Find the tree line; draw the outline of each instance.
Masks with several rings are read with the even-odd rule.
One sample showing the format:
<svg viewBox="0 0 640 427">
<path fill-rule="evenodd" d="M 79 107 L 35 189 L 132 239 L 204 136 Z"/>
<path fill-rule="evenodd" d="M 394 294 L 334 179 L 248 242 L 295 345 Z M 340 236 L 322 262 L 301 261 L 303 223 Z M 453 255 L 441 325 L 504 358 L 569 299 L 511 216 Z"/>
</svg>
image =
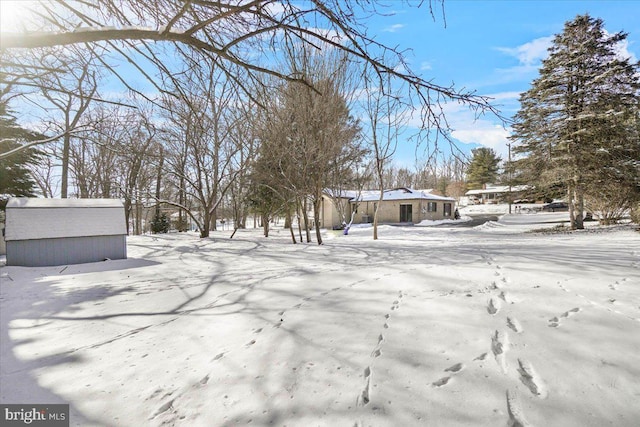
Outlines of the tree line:
<svg viewBox="0 0 640 427">
<path fill-rule="evenodd" d="M 141 233 L 148 206 L 155 206 L 153 221 L 159 221 L 165 206 L 178 211 L 177 226 L 182 230 L 191 221 L 205 238 L 221 216 L 244 228 L 250 214 L 257 214 L 267 236 L 270 221 L 276 216 L 300 220 L 299 239 L 311 241 L 310 230 L 315 228 L 316 240 L 321 243 L 317 219 L 323 190 L 401 187 L 434 188 L 441 194 L 457 197 L 495 176 L 499 159 L 489 148 L 474 149 L 472 160 L 445 154 L 433 134 L 452 142 L 440 103 L 457 100 L 480 112 L 497 112 L 486 98 L 425 80 L 409 71 L 401 52 L 370 40 L 359 17 L 363 12 L 376 13 L 375 5 L 346 2 L 311 2 L 309 9 L 299 10 L 294 3 L 250 2 L 161 2 L 152 11 L 145 2 L 131 2 L 125 14 L 116 0 L 100 0 L 98 9 L 88 4 L 68 5 L 65 14 L 46 8 L 38 30 L 51 38 L 31 34 L 4 38 L 0 53 L 0 102 L 3 132 L 0 162 L 2 194 L 35 195 L 35 191 L 47 197 L 120 197 L 124 202 L 132 233 Z M 614 220 L 639 202 L 638 65 L 617 56 L 615 46 L 627 36 L 622 33 L 607 35 L 600 20 L 580 15 L 558 36 L 531 89 L 521 95 L 521 109 L 514 119 L 512 139 L 514 158 L 503 163 L 503 183 L 529 185 L 539 194 L 569 198 L 573 228 L 580 228 L 585 205 Z M 409 113 L 419 111 L 422 124 L 414 141 L 427 141 L 428 160 L 413 170 L 393 166 L 393 156 L 408 126 Z M 11 104 L 39 110 L 37 132 L 20 128 Z M 113 96 L 104 85 L 116 79 L 128 90 L 128 97 Z M 303 17 L 322 18 L 327 28 L 311 28 Z M 9 170 L 20 185 L 7 192 Z M 119 70 L 126 66 L 136 77 Z M 255 58 L 268 55 L 265 63 Z"/>
</svg>

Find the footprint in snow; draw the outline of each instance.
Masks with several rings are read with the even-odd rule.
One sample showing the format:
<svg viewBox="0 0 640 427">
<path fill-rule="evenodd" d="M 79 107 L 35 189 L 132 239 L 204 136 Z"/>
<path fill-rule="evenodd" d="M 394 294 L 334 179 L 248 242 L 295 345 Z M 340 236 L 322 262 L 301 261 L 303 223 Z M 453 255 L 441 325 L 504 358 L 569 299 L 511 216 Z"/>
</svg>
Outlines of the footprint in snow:
<svg viewBox="0 0 640 427">
<path fill-rule="evenodd" d="M 484 361 L 489 353 L 485 352 L 473 359 L 474 361 L 478 360 L 480 361 Z"/>
<path fill-rule="evenodd" d="M 507 326 L 515 332 L 518 333 L 522 333 L 523 329 L 520 323 L 516 318 L 508 317 L 507 318 Z"/>
<path fill-rule="evenodd" d="M 577 307 L 576 307 L 561 314 L 560 317 L 554 317 L 548 320 L 549 324 L 550 325 L 547 326 L 556 328 L 560 326 L 560 318 L 567 318 L 572 316 L 577 313 L 581 311 L 581 308 Z"/>
<path fill-rule="evenodd" d="M 487 310 L 489 314 L 494 315 L 498 313 L 501 307 L 501 305 L 499 299 L 492 297 L 489 301 L 489 302 L 487 306 Z"/>
<path fill-rule="evenodd" d="M 444 377 L 432 383 L 433 386 L 437 387 L 441 387 L 447 384 L 451 379 L 450 375 L 446 377 Z"/>
<path fill-rule="evenodd" d="M 361 393 L 358 397 L 356 403 L 357 406 L 363 406 L 367 405 L 370 401 L 371 381 L 371 376 L 372 372 L 370 367 L 366 367 L 364 371 L 365 382 L 365 386 Z"/>
<path fill-rule="evenodd" d="M 507 410 L 509 417 L 508 427 L 529 427 L 531 426 L 524 417 L 519 401 L 519 396 L 514 392 L 509 390 L 506 392 Z"/>
<path fill-rule="evenodd" d="M 518 359 L 518 371 L 520 374 L 520 379 L 525 386 L 536 396 L 542 398 L 546 398 L 548 393 L 544 384 L 539 376 L 531 364 L 527 360 Z"/>
<path fill-rule="evenodd" d="M 459 372 L 464 369 L 465 365 L 462 363 L 457 363 L 446 369 L 443 371 L 448 372 L 452 372 L 456 373 Z"/>
</svg>

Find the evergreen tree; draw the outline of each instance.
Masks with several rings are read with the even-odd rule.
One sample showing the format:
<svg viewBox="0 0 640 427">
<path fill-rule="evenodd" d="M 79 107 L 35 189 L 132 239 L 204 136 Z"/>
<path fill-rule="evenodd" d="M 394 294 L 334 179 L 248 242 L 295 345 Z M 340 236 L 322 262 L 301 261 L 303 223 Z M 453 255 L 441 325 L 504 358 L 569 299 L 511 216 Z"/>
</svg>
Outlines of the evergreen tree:
<svg viewBox="0 0 640 427">
<path fill-rule="evenodd" d="M 156 234 L 161 233 L 168 233 L 170 227 L 170 223 L 169 219 L 165 213 L 156 213 L 151 223 L 151 229 L 152 233 Z"/>
<path fill-rule="evenodd" d="M 501 159 L 492 148 L 481 147 L 472 150 L 473 157 L 467 169 L 467 185 L 469 189 L 478 189 L 483 188 L 484 185 L 495 181 L 498 175 L 499 165 Z"/>
<path fill-rule="evenodd" d="M 9 197 L 36 197 L 36 185 L 28 165 L 37 163 L 40 152 L 32 148 L 28 148 L 0 159 L 0 209 L 4 210 Z M 6 153 L 21 146 L 20 141 L 29 141 L 36 140 L 42 136 L 22 128 L 8 110 L 6 100 L 0 100 L 0 153 Z"/>
<path fill-rule="evenodd" d="M 521 107 L 515 118 L 512 139 L 516 142 L 514 153 L 524 155 L 516 164 L 522 178 L 548 194 L 564 192 L 570 204 L 571 228 L 583 228 L 584 196 L 606 188 L 616 188 L 610 183 L 617 183 L 630 189 L 639 188 L 638 151 L 637 125 L 638 117 L 638 64 L 631 64 L 629 60 L 620 58 L 616 48 L 627 36 L 623 33 L 608 35 L 603 26 L 603 21 L 584 14 L 565 24 L 564 31 L 555 37 L 547 59 L 543 61 L 538 78 L 534 80 L 530 89 L 520 96 Z"/>
</svg>

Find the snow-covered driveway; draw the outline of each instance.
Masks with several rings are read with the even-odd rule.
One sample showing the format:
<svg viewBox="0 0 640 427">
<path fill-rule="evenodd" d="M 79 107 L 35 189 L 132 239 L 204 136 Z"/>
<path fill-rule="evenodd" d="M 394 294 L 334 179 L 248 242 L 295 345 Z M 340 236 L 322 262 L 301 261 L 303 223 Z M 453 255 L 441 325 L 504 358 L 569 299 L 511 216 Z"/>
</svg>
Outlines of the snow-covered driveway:
<svg viewBox="0 0 640 427">
<path fill-rule="evenodd" d="M 240 230 L 231 241 L 226 231 L 202 241 L 192 234 L 129 237 L 129 260 L 45 268 L 0 268 L 1 354 L 1 403 L 71 403 L 72 425 L 119 426 L 168 425 L 192 426 L 253 425 L 493 426 L 502 425 L 573 426 L 640 426 L 640 234 L 629 227 L 551 235 L 526 233 L 523 219 L 514 216 L 473 229 L 382 227 L 379 241 L 371 241 L 371 230 L 354 228 L 348 236 L 328 231 L 325 245 L 291 245 L 284 230 L 265 240 L 258 230 Z"/>
</svg>

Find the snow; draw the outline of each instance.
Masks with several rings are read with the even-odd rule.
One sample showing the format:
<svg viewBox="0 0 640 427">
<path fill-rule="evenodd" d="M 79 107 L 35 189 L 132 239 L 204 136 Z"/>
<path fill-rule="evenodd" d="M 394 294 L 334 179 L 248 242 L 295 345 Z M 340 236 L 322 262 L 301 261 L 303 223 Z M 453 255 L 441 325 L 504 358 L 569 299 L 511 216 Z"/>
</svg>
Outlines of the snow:
<svg viewBox="0 0 640 427">
<path fill-rule="evenodd" d="M 399 189 L 385 190 L 383 194 L 383 200 L 417 200 L 415 199 L 428 200 L 455 201 L 455 199 L 448 197 L 440 196 L 417 190 L 401 188 Z M 379 201 L 380 195 L 379 191 L 368 191 L 362 193 L 358 201 L 363 202 L 374 202 Z"/>
<path fill-rule="evenodd" d="M 126 235 L 125 211 L 121 201 L 113 199 L 50 199 L 28 198 L 12 198 L 8 201 L 6 213 L 6 240 L 20 240 L 58 238 L 93 236 Z"/>
<path fill-rule="evenodd" d="M 468 214 L 504 214 L 508 212 L 508 204 L 480 204 L 476 205 L 470 205 L 458 208 L 461 215 Z M 516 205 L 512 205 L 512 211 L 515 206 Z"/>
<path fill-rule="evenodd" d="M 640 234 L 628 225 L 550 234 L 529 232 L 566 220 L 567 212 L 508 216 L 476 228 L 381 226 L 377 242 L 371 239 L 371 228 L 354 227 L 346 237 L 339 231 L 325 231 L 325 245 L 292 244 L 287 230 L 274 229 L 268 239 L 257 230 L 224 231 L 202 240 L 193 233 L 128 237 L 129 259 L 60 267 L 0 267 L 0 400 L 4 403 L 70 403 L 72 426 L 146 425 L 206 426 L 257 425 L 490 426 L 503 425 L 568 426 L 638 426 L 640 418 Z"/>
<path fill-rule="evenodd" d="M 472 221 L 472 217 L 468 216 L 462 216 L 456 220 L 452 219 L 432 220 L 424 220 L 419 223 L 415 224 L 415 226 L 427 226 L 448 225 L 452 225 Z"/>
</svg>

